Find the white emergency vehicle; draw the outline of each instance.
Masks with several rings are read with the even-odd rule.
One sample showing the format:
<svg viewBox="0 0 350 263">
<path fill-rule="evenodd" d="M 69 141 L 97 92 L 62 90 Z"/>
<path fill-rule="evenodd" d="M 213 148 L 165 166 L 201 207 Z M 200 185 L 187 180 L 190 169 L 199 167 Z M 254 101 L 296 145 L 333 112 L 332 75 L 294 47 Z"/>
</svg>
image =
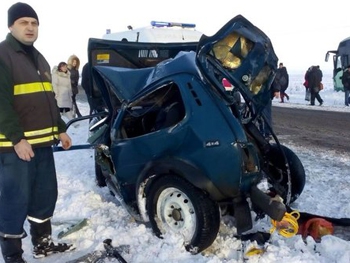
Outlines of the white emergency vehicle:
<svg viewBox="0 0 350 263">
<path fill-rule="evenodd" d="M 106 31 L 102 38 L 105 39 L 134 42 L 155 42 L 166 43 L 189 42 L 198 42 L 203 33 L 196 30 L 196 25 L 188 23 L 165 22 L 155 21 L 151 21 L 150 26 L 134 29 L 130 26 L 128 26 L 129 30 L 120 32 L 110 33 L 110 29 Z"/>
</svg>

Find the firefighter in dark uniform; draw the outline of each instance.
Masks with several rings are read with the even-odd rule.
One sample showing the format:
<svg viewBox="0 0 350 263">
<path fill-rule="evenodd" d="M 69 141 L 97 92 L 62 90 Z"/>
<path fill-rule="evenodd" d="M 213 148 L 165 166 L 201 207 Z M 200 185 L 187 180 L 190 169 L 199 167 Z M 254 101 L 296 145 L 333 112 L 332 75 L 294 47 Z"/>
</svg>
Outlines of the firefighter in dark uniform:
<svg viewBox="0 0 350 263">
<path fill-rule="evenodd" d="M 43 257 L 52 253 L 70 250 L 73 246 L 66 244 L 54 244 L 51 239 L 51 219 L 53 215 L 58 195 L 56 174 L 52 146 L 59 141 L 64 149 L 69 149 L 72 144 L 70 137 L 66 134 L 66 126 L 60 115 L 51 84 L 50 66 L 44 57 L 33 45 L 37 38 L 39 22 L 38 16 L 32 7 L 24 3 L 16 3 L 8 9 L 8 25 L 10 32 L 4 41 L 0 43 L 0 183 L 0 246 L 5 263 L 14 262 L 18 263 L 27 262 L 23 259 L 22 240 L 26 235 L 23 225 L 26 219 L 30 222 L 30 230 L 33 246 L 33 254 L 35 258 Z"/>
</svg>

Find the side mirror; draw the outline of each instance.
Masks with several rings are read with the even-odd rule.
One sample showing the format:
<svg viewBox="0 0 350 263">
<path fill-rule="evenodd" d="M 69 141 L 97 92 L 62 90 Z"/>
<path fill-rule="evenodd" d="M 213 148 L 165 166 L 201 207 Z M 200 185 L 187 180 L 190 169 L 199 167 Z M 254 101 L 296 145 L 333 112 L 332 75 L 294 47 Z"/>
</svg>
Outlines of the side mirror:
<svg viewBox="0 0 350 263">
<path fill-rule="evenodd" d="M 328 62 L 329 58 L 329 52 L 327 52 L 325 58 L 325 62 Z"/>
</svg>

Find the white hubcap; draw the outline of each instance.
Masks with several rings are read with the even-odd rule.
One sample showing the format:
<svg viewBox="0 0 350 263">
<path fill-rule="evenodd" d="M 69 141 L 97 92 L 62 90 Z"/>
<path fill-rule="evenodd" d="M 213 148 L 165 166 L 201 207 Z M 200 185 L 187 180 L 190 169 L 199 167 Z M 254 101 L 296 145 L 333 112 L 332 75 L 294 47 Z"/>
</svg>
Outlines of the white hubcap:
<svg viewBox="0 0 350 263">
<path fill-rule="evenodd" d="M 176 233 L 180 233 L 184 237 L 185 241 L 190 241 L 195 233 L 196 225 L 197 222 L 196 217 L 195 210 L 192 203 L 186 194 L 175 188 L 167 188 L 160 194 L 158 199 L 157 206 L 157 214 L 161 222 L 162 226 L 158 226 L 166 232 L 169 229 Z"/>
</svg>

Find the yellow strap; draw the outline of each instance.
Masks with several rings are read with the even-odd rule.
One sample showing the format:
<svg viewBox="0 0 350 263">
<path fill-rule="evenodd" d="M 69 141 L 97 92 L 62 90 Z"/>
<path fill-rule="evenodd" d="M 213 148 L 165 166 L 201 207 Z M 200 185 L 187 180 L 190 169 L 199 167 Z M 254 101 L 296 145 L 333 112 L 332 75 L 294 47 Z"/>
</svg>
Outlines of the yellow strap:
<svg viewBox="0 0 350 263">
<path fill-rule="evenodd" d="M 288 238 L 293 236 L 298 233 L 299 228 L 298 221 L 300 214 L 298 211 L 295 210 L 290 213 L 286 212 L 284 216 L 281 221 L 278 221 L 271 219 L 271 222 L 273 226 L 270 231 L 270 233 L 272 233 L 276 230 L 277 230 L 279 234 L 283 236 Z"/>
<path fill-rule="evenodd" d="M 263 254 L 266 250 L 263 248 L 258 248 L 254 247 L 250 249 L 245 253 L 246 256 L 250 256 Z"/>
</svg>

